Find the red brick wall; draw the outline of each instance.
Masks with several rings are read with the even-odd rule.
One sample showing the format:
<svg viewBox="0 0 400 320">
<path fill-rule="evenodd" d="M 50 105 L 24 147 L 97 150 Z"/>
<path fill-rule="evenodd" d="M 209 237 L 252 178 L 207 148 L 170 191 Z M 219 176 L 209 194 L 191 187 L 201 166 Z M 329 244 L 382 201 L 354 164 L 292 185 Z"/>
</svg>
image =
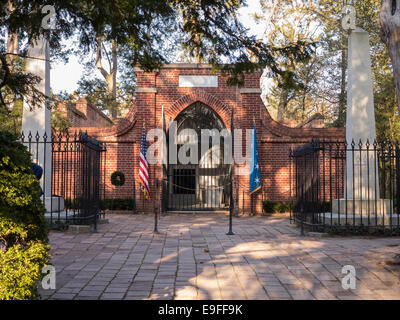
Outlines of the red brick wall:
<svg viewBox="0 0 400 320">
<path fill-rule="evenodd" d="M 106 143 L 107 149 L 106 171 L 107 197 L 131 197 L 133 193 L 133 177 L 137 179 L 142 125 L 145 120 L 146 130 L 161 126 L 162 109 L 164 105 L 167 125 L 170 120 L 174 120 L 182 110 L 198 100 L 205 103 L 218 113 L 225 125 L 229 130 L 231 125 L 231 109 L 235 108 L 234 126 L 243 130 L 243 153 L 245 149 L 245 130 L 252 128 L 253 118 L 256 125 L 263 190 L 253 196 L 253 204 L 257 208 L 257 212 L 261 212 L 261 199 L 278 200 L 290 200 L 290 164 L 289 155 L 290 149 L 308 142 L 313 138 L 344 139 L 344 130 L 331 128 L 298 128 L 300 129 L 286 127 L 272 119 L 266 109 L 260 97 L 260 82 L 261 72 L 246 75 L 244 89 L 226 85 L 226 79 L 218 73 L 218 88 L 182 88 L 178 87 L 179 75 L 211 75 L 211 69 L 204 65 L 175 65 L 166 65 L 157 72 L 145 73 L 138 69 L 136 71 L 138 87 L 135 104 L 124 120 L 109 128 L 83 128 L 92 136 Z M 162 174 L 160 165 L 150 166 L 150 173 L 151 181 L 150 185 L 152 201 L 145 203 L 145 211 L 153 213 L 154 207 L 159 207 L 160 187 L 160 181 Z M 244 203 L 245 212 L 250 212 L 250 198 L 247 194 L 249 179 L 248 174 L 235 177 L 235 195 L 238 199 L 240 209 Z M 116 169 L 125 173 L 126 181 L 125 186 L 119 187 L 112 186 L 110 182 L 110 176 Z M 141 193 L 136 182 L 136 194 L 138 209 L 142 208 Z M 243 165 L 234 167 L 243 169 Z"/>
<path fill-rule="evenodd" d="M 72 129 L 91 127 L 95 127 L 102 128 L 111 126 L 115 123 L 110 119 L 98 109 L 85 99 L 81 97 L 76 103 L 75 107 L 68 107 L 64 104 L 59 104 L 61 105 L 57 109 L 67 116 L 68 120 L 72 123 Z"/>
<path fill-rule="evenodd" d="M 112 121 L 99 110 L 89 102 L 88 101 L 84 99 L 79 99 L 76 104 L 76 108 L 79 110 L 84 109 L 88 121 L 89 122 L 85 125 L 91 127 L 93 126 L 98 127 L 102 127 L 109 126 L 113 124 Z"/>
</svg>

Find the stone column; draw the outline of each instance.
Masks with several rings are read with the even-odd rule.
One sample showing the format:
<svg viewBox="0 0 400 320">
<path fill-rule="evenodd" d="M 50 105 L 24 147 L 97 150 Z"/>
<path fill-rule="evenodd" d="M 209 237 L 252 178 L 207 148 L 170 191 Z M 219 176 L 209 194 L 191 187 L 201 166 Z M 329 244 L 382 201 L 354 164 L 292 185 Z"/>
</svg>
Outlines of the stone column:
<svg viewBox="0 0 400 320">
<path fill-rule="evenodd" d="M 377 160 L 374 153 L 373 144 L 376 139 L 376 133 L 372 77 L 370 53 L 369 36 L 367 32 L 360 28 L 357 28 L 351 32 L 349 39 L 348 66 L 347 110 L 346 127 L 346 139 L 348 143 L 348 148 L 352 149 L 351 143 L 354 141 L 354 152 L 347 152 L 346 165 L 346 174 L 347 176 L 346 191 L 348 199 L 374 199 L 379 196 L 379 182 L 377 168 Z M 371 151 L 367 152 L 367 141 L 369 141 Z M 360 147 L 363 149 L 360 156 Z M 353 170 L 353 160 L 354 162 L 354 173 Z"/>
<path fill-rule="evenodd" d="M 357 28 L 349 34 L 347 105 L 346 132 L 346 139 L 348 144 L 346 158 L 346 179 L 344 199 L 337 199 L 332 201 L 332 212 L 342 214 L 347 213 L 350 215 L 354 214 L 358 215 L 375 214 L 381 215 L 389 212 L 391 204 L 390 200 L 380 198 L 378 167 L 378 160 L 374 150 L 374 142 L 376 139 L 373 87 L 370 53 L 369 36 L 367 32 L 360 28 Z M 367 151 L 367 141 L 369 141 L 369 150 Z"/>
<path fill-rule="evenodd" d="M 357 28 L 351 32 L 349 39 L 348 66 L 347 101 L 346 134 L 346 139 L 348 144 L 348 148 L 352 149 L 351 144 L 353 140 L 355 144 L 353 152 L 347 152 L 346 163 L 347 178 L 346 191 L 348 199 L 374 199 L 379 196 L 379 183 L 377 167 L 377 161 L 373 149 L 373 144 L 376 138 L 374 101 L 369 40 L 368 33 L 361 28 Z M 360 148 L 367 149 L 366 143 L 368 140 L 370 144 L 371 152 L 362 151 L 360 156 Z M 353 160 L 354 162 L 354 172 L 353 169 Z"/>
<path fill-rule="evenodd" d="M 45 196 L 46 208 L 48 207 L 47 203 L 51 196 L 51 184 L 52 162 L 51 143 L 51 115 L 48 96 L 50 96 L 50 67 L 48 41 L 42 36 L 29 47 L 28 52 L 28 56 L 26 66 L 26 72 L 32 74 L 41 78 L 41 81 L 36 85 L 36 89 L 43 93 L 46 97 L 45 101 L 33 109 L 31 109 L 31 102 L 33 98 L 27 95 L 24 97 L 22 123 L 22 131 L 25 137 L 24 140 L 27 145 L 29 132 L 32 136 L 31 143 L 31 150 L 33 162 L 41 166 L 43 170 L 41 185 Z M 35 143 L 37 134 L 39 138 L 39 144 Z M 47 143 L 44 143 L 44 136 L 47 136 Z"/>
</svg>

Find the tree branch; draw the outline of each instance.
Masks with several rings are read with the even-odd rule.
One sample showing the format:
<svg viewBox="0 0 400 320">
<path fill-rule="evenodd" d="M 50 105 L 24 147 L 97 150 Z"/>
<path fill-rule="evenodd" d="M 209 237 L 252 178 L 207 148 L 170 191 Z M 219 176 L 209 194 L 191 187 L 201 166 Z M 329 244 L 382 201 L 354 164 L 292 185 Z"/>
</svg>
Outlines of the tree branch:
<svg viewBox="0 0 400 320">
<path fill-rule="evenodd" d="M 106 49 L 104 45 L 104 42 L 102 42 L 102 46 L 106 55 L 106 57 L 108 61 L 109 65 L 109 67 L 110 73 L 113 68 L 110 58 Z"/>
<path fill-rule="evenodd" d="M 109 74 L 108 73 L 104 68 L 103 68 L 101 59 L 102 57 L 102 44 L 101 37 L 102 36 L 98 35 L 96 40 L 97 42 L 96 61 L 96 67 L 100 72 L 104 78 L 107 78 Z"/>
<path fill-rule="evenodd" d="M 2 67 L 1 67 L 4 72 L 4 76 L 0 84 L 0 88 L 4 87 L 7 83 L 10 73 L 9 65 L 8 64 L 6 58 L 4 54 L 0 54 L 0 60 L 2 64 Z"/>
</svg>

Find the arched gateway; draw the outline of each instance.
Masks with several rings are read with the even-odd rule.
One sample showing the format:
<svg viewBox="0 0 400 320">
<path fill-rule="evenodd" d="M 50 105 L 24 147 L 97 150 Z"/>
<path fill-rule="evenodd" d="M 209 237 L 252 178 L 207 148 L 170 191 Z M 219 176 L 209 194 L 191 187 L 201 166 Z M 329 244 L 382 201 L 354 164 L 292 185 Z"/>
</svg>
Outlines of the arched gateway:
<svg viewBox="0 0 400 320">
<path fill-rule="evenodd" d="M 229 161 L 226 146 L 230 141 L 224 123 L 215 111 L 204 103 L 198 101 L 184 109 L 175 119 L 175 126 L 170 126 L 167 142 L 175 144 L 175 148 L 169 148 L 168 164 L 164 171 L 164 180 L 167 185 L 164 191 L 164 196 L 167 203 L 167 210 L 212 210 L 228 208 L 230 193 L 230 178 L 231 162 Z M 190 142 L 191 148 L 186 148 Z M 170 152 L 177 153 L 174 155 Z"/>
<path fill-rule="evenodd" d="M 261 98 L 260 79 L 262 71 L 244 75 L 244 87 L 227 86 L 227 77 L 219 72 L 213 72 L 212 66 L 203 64 L 168 64 L 153 72 L 146 72 L 139 68 L 135 69 L 137 80 L 136 99 L 130 111 L 124 119 L 119 119 L 113 126 L 92 128 L 79 128 L 87 131 L 89 135 L 103 142 L 106 147 L 106 164 L 102 173 L 105 186 L 104 198 L 135 198 L 138 210 L 153 213 L 161 208 L 172 211 L 228 209 L 230 195 L 227 186 L 227 176 L 232 168 L 233 176 L 233 195 L 235 210 L 245 213 L 255 210 L 258 214 L 262 212 L 262 200 L 290 200 L 291 192 L 290 178 L 293 173 L 290 167 L 289 150 L 297 145 L 302 145 L 314 137 L 330 139 L 344 139 L 344 129 L 303 127 L 299 128 L 290 128 L 272 119 Z M 252 129 L 254 120 L 257 132 L 259 159 L 262 183 L 262 191 L 255 193 L 251 198 L 248 194 L 249 179 L 248 166 L 244 163 L 236 163 L 232 166 L 224 163 L 222 151 L 225 141 L 213 150 L 210 142 L 205 152 L 201 153 L 201 141 L 197 141 L 199 153 L 196 158 L 197 164 L 175 162 L 164 167 L 160 164 L 150 165 L 150 201 L 144 200 L 137 184 L 141 140 L 143 123 L 145 122 L 147 131 L 153 128 L 160 128 L 163 121 L 163 109 L 166 129 L 169 135 L 171 131 L 169 124 L 176 120 L 177 124 L 176 141 L 178 149 L 182 143 L 181 139 L 191 139 L 191 133 L 184 129 L 190 129 L 200 135 L 202 129 L 231 129 L 231 112 L 234 107 L 234 128 L 242 130 L 242 142 L 235 138 L 235 153 L 240 145 L 244 157 L 246 148 L 246 130 Z M 125 176 L 125 184 L 121 186 L 112 186 L 110 178 L 115 171 L 121 171 Z M 86 111 L 85 105 L 77 105 L 77 109 Z"/>
</svg>

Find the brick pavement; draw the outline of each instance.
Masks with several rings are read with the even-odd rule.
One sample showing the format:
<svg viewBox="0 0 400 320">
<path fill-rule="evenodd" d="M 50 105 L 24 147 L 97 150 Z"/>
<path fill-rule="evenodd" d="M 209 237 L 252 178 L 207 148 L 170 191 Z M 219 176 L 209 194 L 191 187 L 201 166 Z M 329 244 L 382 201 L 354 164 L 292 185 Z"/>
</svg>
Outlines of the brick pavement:
<svg viewBox="0 0 400 320">
<path fill-rule="evenodd" d="M 400 266 L 392 266 L 382 263 L 400 252 L 400 238 L 346 237 L 330 237 L 322 238 L 300 237 L 298 229 L 291 227 L 287 218 L 261 217 L 246 217 L 234 218 L 234 236 L 227 236 L 227 216 L 220 214 L 168 214 L 159 221 L 159 234 L 153 234 L 153 215 L 130 215 L 108 214 L 109 223 L 99 225 L 99 233 L 81 234 L 51 231 L 52 260 L 57 272 L 56 290 L 40 290 L 43 299 L 262 299 L 400 299 Z M 341 270 L 343 265 L 353 265 L 356 269 L 356 290 L 344 290 L 341 285 Z"/>
</svg>

